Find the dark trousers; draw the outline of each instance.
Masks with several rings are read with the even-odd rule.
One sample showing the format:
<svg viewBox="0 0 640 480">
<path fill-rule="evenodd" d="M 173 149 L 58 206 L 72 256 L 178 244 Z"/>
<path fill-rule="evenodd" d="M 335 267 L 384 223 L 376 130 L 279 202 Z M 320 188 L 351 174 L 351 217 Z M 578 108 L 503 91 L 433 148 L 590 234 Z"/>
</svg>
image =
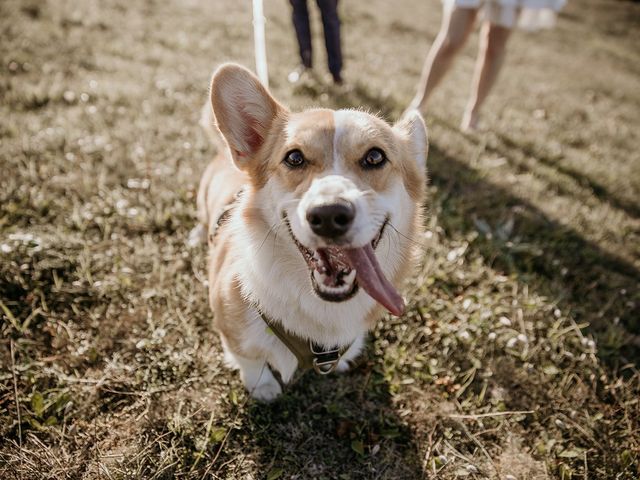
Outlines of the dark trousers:
<svg viewBox="0 0 640 480">
<path fill-rule="evenodd" d="M 321 12 L 328 62 L 329 71 L 334 75 L 339 75 L 342 68 L 342 59 L 340 33 L 340 21 L 338 15 L 337 8 L 338 0 L 315 0 Z M 307 67 L 312 67 L 312 51 L 311 34 L 308 9 L 307 6 L 307 0 L 289 0 L 293 8 L 292 18 L 299 46 L 299 51 L 302 63 Z"/>
</svg>

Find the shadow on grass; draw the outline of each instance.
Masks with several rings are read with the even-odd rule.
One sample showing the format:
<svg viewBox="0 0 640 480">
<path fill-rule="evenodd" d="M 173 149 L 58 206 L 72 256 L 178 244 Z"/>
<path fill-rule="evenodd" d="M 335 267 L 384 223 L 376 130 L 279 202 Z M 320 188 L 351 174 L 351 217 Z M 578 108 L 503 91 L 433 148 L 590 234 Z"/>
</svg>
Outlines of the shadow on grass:
<svg viewBox="0 0 640 480">
<path fill-rule="evenodd" d="M 389 386 L 380 371 L 382 367 L 377 363 L 366 361 L 349 373 L 322 377 L 310 371 L 305 373 L 285 389 L 284 394 L 271 404 L 251 403 L 233 442 L 240 442 L 263 478 L 355 479 L 363 478 L 402 479 L 425 478 L 410 428 L 401 418 L 392 402 Z M 217 464 L 222 465 L 229 459 L 220 458 Z M 234 466 L 238 470 L 238 460 Z"/>
<path fill-rule="evenodd" d="M 503 188 L 486 181 L 475 170 L 445 153 L 432 143 L 429 160 L 432 182 L 438 189 L 435 200 L 441 203 L 442 211 L 440 223 L 449 235 L 458 233 L 467 234 L 480 229 L 481 237 L 470 246 L 479 251 L 492 266 L 510 275 L 515 275 L 524 283 L 557 302 L 560 308 L 569 308 L 577 322 L 589 322 L 588 330 L 599 339 L 599 354 L 606 363 L 630 361 L 640 365 L 640 352 L 636 344 L 640 329 L 640 300 L 638 296 L 640 273 L 634 266 L 614 254 L 606 252 L 596 244 L 585 239 L 580 233 L 549 218 L 533 205 Z M 511 226 L 500 231 L 501 227 L 510 222 Z"/>
<path fill-rule="evenodd" d="M 630 216 L 637 219 L 640 218 L 640 207 L 638 204 L 617 196 L 608 189 L 601 183 L 594 180 L 587 175 L 573 168 L 561 164 L 558 159 L 543 154 L 530 145 L 521 145 L 506 135 L 502 134 L 499 137 L 504 145 L 504 149 L 496 148 L 492 148 L 495 152 L 501 155 L 510 157 L 509 151 L 517 150 L 526 156 L 534 158 L 543 165 L 554 169 L 563 175 L 570 177 L 581 186 L 589 189 L 595 197 L 604 202 L 611 204 L 612 206 L 625 212 Z"/>
</svg>

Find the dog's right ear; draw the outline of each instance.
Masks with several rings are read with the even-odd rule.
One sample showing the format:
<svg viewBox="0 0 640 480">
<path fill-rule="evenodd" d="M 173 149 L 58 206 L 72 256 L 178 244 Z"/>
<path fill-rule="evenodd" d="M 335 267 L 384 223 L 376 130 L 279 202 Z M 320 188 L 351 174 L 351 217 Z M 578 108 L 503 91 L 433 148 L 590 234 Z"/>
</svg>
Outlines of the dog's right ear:
<svg viewBox="0 0 640 480">
<path fill-rule="evenodd" d="M 428 135 L 426 126 L 424 120 L 418 110 L 411 110 L 405 113 L 401 119 L 395 124 L 393 128 L 405 134 L 409 141 L 410 151 L 415 159 L 418 166 L 421 171 L 425 171 L 426 163 L 429 147 Z"/>
<path fill-rule="evenodd" d="M 239 169 L 246 169 L 249 163 L 263 145 L 267 135 L 277 116 L 287 111 L 269 93 L 256 76 L 247 69 L 239 65 L 230 63 L 219 67 L 213 75 L 211 86 L 211 101 L 217 126 L 229 146 L 234 162 Z"/>
</svg>

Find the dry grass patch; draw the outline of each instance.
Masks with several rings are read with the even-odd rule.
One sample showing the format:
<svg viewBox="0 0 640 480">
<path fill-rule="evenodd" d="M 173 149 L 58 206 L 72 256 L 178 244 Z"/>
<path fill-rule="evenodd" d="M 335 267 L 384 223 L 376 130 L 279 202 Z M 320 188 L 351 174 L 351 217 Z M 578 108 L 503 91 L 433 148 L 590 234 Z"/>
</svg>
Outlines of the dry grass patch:
<svg viewBox="0 0 640 480">
<path fill-rule="evenodd" d="M 485 478 L 636 479 L 640 474 L 640 287 L 640 161 L 637 150 L 640 115 L 637 2 L 598 0 L 570 2 L 555 30 L 536 36 L 517 32 L 510 47 L 507 68 L 485 112 L 489 132 L 468 137 L 457 130 L 475 53 L 473 40 L 434 99 L 427 121 L 432 142 L 426 236 L 412 240 L 424 245 L 423 266 L 407 284 L 409 308 L 403 319 L 385 318 L 372 333 L 362 365 L 346 375 L 323 378 L 301 374 L 278 401 L 268 406 L 249 401 L 235 373 L 225 368 L 206 299 L 204 248 L 188 249 L 184 243 L 194 223 L 194 194 L 198 178 L 214 151 L 197 125 L 212 66 L 226 59 L 252 65 L 251 13 L 243 2 L 73 0 L 40 2 L 0 1 L 0 167 L 0 378 L 0 478 L 292 478 Z M 425 51 L 437 32 L 441 5 L 436 1 L 342 3 L 348 85 L 335 89 L 324 76 L 320 41 L 316 50 L 317 75 L 292 88 L 285 80 L 297 59 L 286 1 L 266 4 L 271 84 L 276 95 L 290 105 L 368 108 L 394 120 L 410 99 Z"/>
</svg>

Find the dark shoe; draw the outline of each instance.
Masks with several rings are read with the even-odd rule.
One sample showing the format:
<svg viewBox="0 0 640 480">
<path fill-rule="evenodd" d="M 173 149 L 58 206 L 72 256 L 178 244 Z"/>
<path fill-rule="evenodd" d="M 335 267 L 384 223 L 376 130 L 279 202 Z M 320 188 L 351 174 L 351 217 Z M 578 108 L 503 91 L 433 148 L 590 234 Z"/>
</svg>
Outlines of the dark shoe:
<svg viewBox="0 0 640 480">
<path fill-rule="evenodd" d="M 334 84 L 337 85 L 341 85 L 345 82 L 344 81 L 342 77 L 339 73 L 335 74 L 332 74 Z"/>
</svg>

